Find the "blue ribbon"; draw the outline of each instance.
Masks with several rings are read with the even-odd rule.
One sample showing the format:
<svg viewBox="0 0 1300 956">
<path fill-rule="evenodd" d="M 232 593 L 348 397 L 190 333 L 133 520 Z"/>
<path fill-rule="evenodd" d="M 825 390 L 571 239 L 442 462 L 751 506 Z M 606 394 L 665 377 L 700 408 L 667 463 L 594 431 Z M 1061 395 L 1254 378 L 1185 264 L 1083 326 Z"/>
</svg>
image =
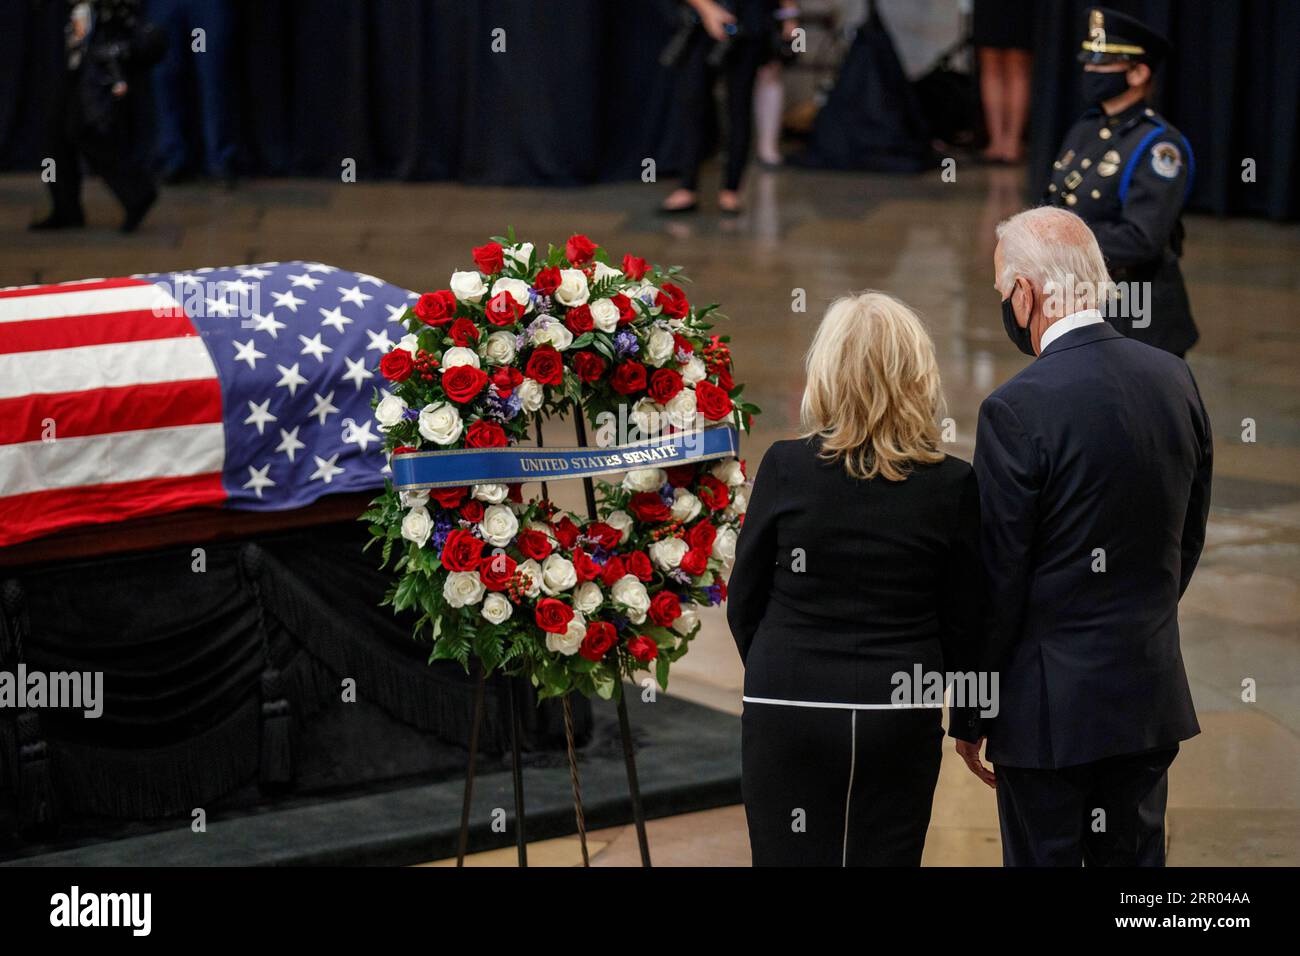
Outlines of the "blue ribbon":
<svg viewBox="0 0 1300 956">
<path fill-rule="evenodd" d="M 512 483 L 598 476 L 641 468 L 666 467 L 738 455 L 738 435 L 735 427 L 719 425 L 606 448 L 584 447 L 553 448 L 522 447 L 448 449 L 395 455 L 391 459 L 394 487 L 400 491 L 472 485 L 478 483 Z"/>
</svg>

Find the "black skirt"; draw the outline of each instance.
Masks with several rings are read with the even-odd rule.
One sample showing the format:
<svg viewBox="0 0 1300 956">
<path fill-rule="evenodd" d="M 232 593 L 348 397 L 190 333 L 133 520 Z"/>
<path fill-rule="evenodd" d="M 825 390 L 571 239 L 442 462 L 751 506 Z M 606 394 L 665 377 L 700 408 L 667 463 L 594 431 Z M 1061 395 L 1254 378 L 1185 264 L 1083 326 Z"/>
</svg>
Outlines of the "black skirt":
<svg viewBox="0 0 1300 956">
<path fill-rule="evenodd" d="M 1037 0 L 975 0 L 973 12 L 973 43 L 977 47 L 1032 50 L 1034 39 L 1034 10 Z"/>
</svg>

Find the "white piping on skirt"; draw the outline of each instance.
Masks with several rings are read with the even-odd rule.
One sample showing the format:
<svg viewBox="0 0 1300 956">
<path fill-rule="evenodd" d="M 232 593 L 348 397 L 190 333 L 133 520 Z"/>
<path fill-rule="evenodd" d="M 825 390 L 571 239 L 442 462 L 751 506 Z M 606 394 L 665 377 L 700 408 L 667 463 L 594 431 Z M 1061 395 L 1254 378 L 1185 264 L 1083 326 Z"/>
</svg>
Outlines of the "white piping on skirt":
<svg viewBox="0 0 1300 956">
<path fill-rule="evenodd" d="M 898 710 L 921 709 L 940 709 L 944 706 L 942 702 L 937 704 L 897 704 L 891 703 L 863 704 L 832 702 L 799 701 L 747 696 L 743 696 L 742 701 L 748 703 L 757 703 L 775 705 L 811 708 L 859 710 Z"/>
<path fill-rule="evenodd" d="M 849 834 L 849 821 L 852 791 L 854 781 L 856 757 L 856 720 L 857 710 L 853 709 L 851 713 L 851 753 L 848 788 L 846 795 L 844 830 L 842 853 L 842 867 L 847 867 L 847 850 Z"/>
</svg>

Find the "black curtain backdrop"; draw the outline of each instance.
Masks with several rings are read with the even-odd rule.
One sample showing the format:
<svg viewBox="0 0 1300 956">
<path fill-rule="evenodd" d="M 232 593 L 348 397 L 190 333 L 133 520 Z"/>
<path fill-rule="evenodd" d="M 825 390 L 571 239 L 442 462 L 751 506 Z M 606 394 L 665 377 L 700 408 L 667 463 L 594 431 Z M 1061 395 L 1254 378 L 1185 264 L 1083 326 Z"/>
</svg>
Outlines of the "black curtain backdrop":
<svg viewBox="0 0 1300 956">
<path fill-rule="evenodd" d="M 242 167 L 255 175 L 338 176 L 344 157 L 356 159 L 359 178 L 450 179 L 479 184 L 572 185 L 639 176 L 644 158 L 655 158 L 661 180 L 676 170 L 679 152 L 671 118 L 676 77 L 656 60 L 674 30 L 674 0 L 297 0 L 230 0 L 238 16 L 232 76 L 237 86 Z M 1114 0 L 1114 6 L 1138 15 L 1169 35 L 1176 49 L 1163 71 L 1159 108 L 1189 137 L 1198 171 L 1190 203 L 1198 210 L 1284 219 L 1300 218 L 1300 188 L 1295 183 L 1300 135 L 1300 4 L 1289 0 Z M 0 168 L 37 168 L 43 105 L 59 63 L 63 0 L 5 0 L 0 12 Z M 1038 196 L 1064 130 L 1079 113 L 1076 54 L 1087 0 L 1039 0 L 1037 9 L 1031 188 Z M 1247 157 L 1257 161 L 1257 182 L 1242 183 L 1241 164 Z M 492 30 L 505 29 L 507 52 L 491 52 Z"/>
</svg>

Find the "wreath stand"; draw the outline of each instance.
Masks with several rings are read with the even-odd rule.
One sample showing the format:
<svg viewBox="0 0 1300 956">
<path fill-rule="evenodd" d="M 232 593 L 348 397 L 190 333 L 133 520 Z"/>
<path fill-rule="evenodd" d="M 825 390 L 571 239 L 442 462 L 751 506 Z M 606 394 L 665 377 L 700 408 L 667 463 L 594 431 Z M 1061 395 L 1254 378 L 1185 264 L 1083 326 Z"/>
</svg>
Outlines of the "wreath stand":
<svg viewBox="0 0 1300 956">
<path fill-rule="evenodd" d="M 518 866 L 527 867 L 526 817 L 521 754 L 522 732 L 520 714 L 525 686 L 521 677 L 507 677 L 507 695 L 511 742 L 511 757 Z M 617 711 L 625 766 L 642 867 L 651 867 L 645 818 L 638 781 L 625 689 L 620 685 L 617 701 Z M 484 705 L 486 675 L 480 663 L 475 662 L 478 678 L 475 694 L 461 819 L 458 838 L 457 867 L 463 867 L 467 849 L 478 745 Z M 566 693 L 562 699 L 566 747 L 573 794 L 575 817 L 584 867 L 590 865 L 574 735 L 570 695 Z M 594 485 L 590 476 L 583 479 L 588 514 L 592 521 L 597 519 Z M 582 410 L 579 406 L 574 411 L 576 441 L 582 448 L 588 444 Z M 544 447 L 540 419 L 536 427 L 538 447 Z M 543 498 L 549 498 L 546 482 L 542 482 Z"/>
</svg>

